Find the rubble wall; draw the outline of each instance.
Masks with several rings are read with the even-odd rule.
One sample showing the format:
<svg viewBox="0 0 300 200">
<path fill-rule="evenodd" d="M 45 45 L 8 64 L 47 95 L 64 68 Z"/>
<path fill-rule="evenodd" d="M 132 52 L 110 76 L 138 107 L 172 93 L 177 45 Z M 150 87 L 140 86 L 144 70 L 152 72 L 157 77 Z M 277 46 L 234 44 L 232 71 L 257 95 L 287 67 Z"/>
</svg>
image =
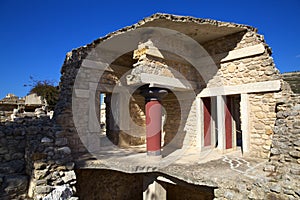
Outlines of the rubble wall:
<svg viewBox="0 0 300 200">
<path fill-rule="evenodd" d="M 51 192 L 58 190 L 68 191 L 67 197 L 71 197 L 75 192 L 76 175 L 73 170 L 75 164 L 72 161 L 71 150 L 68 146 L 68 142 L 67 138 L 63 137 L 61 130 L 55 123 L 47 117 L 38 119 L 26 118 L 17 119 L 15 122 L 0 123 L 0 130 L 1 141 L 0 152 L 0 199 L 40 199 L 46 195 L 51 196 Z M 49 197 L 50 200 L 55 197 Z"/>
</svg>

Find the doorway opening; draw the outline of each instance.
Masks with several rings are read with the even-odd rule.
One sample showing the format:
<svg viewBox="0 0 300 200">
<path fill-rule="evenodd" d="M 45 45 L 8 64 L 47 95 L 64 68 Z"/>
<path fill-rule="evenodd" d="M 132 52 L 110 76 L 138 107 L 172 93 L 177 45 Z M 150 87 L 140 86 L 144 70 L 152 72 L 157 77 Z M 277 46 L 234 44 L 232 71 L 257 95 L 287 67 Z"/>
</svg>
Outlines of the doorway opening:
<svg viewBox="0 0 300 200">
<path fill-rule="evenodd" d="M 240 103 L 241 99 L 240 95 L 228 95 L 230 96 L 226 96 L 225 113 L 225 145 L 226 149 L 229 149 L 239 147 L 242 149 L 242 137 L 241 124 Z"/>
</svg>

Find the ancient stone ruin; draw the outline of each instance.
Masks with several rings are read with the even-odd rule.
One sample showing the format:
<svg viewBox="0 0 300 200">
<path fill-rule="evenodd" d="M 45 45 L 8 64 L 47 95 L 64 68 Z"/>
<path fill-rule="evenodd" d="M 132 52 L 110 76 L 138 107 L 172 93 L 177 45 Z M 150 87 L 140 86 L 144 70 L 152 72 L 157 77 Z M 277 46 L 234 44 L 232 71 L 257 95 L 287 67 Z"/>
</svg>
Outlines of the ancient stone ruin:
<svg viewBox="0 0 300 200">
<path fill-rule="evenodd" d="M 21 98 L 13 94 L 7 94 L 6 97 L 1 100 L 0 101 L 0 122 L 14 121 L 15 120 L 19 118 L 30 117 L 38 117 L 43 116 L 48 114 L 52 119 L 53 114 L 54 113 L 50 111 L 50 109 L 48 113 L 47 104 L 48 106 L 47 101 L 40 96 L 39 96 L 35 93 L 33 93 Z"/>
<path fill-rule="evenodd" d="M 290 72 L 284 73 L 282 74 L 283 78 L 284 81 L 288 82 L 291 88 L 294 93 L 300 93 L 300 86 L 299 88 L 300 82 L 300 71 L 296 71 L 298 72 Z"/>
<path fill-rule="evenodd" d="M 300 95 L 294 93 L 276 68 L 271 55 L 271 50 L 254 27 L 211 20 L 165 14 L 155 14 L 133 25 L 109 34 L 85 46 L 73 50 L 67 54 L 61 70 L 60 97 L 55 110 L 54 118 L 42 117 L 36 119 L 24 118 L 14 122 L 8 122 L 0 124 L 0 199 L 7 199 L 146 199 L 300 199 Z"/>
</svg>

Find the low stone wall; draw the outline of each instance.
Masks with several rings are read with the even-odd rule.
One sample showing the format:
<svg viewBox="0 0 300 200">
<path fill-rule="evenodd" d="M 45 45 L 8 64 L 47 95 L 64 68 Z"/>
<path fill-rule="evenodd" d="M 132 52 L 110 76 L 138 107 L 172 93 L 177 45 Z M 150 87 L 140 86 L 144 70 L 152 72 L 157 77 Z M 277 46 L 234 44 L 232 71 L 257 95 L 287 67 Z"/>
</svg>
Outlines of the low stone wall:
<svg viewBox="0 0 300 200">
<path fill-rule="evenodd" d="M 10 199 L 18 197 L 25 197 L 26 195 L 29 177 L 26 173 L 25 146 L 26 148 L 26 133 L 24 129 L 24 123 L 25 122 L 21 121 L 17 123 L 0 123 L 0 199 Z"/>
<path fill-rule="evenodd" d="M 274 129 L 274 133 L 271 151 L 270 162 L 266 167 L 265 170 L 268 171 L 273 178 L 274 182 L 278 182 L 275 192 L 279 194 L 283 194 L 287 195 L 291 197 L 300 198 L 300 139 L 300 94 L 293 94 L 290 98 L 286 97 L 282 98 L 277 107 L 277 117 L 276 124 Z"/>
<path fill-rule="evenodd" d="M 1 141 L 0 152 L 0 199 L 21 199 L 25 198 L 42 199 L 53 199 L 55 194 L 67 197 L 71 197 L 75 192 L 74 184 L 76 183 L 76 176 L 73 170 L 74 164 L 72 161 L 71 151 L 68 146 L 68 140 L 64 137 L 59 127 L 51 120 L 47 117 L 39 119 L 31 119 L 21 118 L 14 122 L 0 123 L 0 130 Z"/>
</svg>

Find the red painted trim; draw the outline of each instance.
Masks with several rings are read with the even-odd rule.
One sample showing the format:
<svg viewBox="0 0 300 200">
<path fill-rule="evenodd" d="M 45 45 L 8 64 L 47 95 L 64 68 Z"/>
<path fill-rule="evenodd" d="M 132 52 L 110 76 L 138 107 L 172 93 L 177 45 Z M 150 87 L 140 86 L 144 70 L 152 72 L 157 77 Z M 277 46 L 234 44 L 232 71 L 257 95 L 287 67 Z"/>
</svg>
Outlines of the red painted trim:
<svg viewBox="0 0 300 200">
<path fill-rule="evenodd" d="M 203 98 L 203 109 L 204 121 L 203 119 L 204 127 L 204 146 L 210 146 L 211 144 L 211 98 Z"/>
<path fill-rule="evenodd" d="M 230 97 L 228 96 L 226 97 L 225 112 L 225 127 L 226 143 L 226 149 L 228 149 L 232 148 L 232 120 L 231 107 L 231 103 L 232 101 Z"/>
</svg>

